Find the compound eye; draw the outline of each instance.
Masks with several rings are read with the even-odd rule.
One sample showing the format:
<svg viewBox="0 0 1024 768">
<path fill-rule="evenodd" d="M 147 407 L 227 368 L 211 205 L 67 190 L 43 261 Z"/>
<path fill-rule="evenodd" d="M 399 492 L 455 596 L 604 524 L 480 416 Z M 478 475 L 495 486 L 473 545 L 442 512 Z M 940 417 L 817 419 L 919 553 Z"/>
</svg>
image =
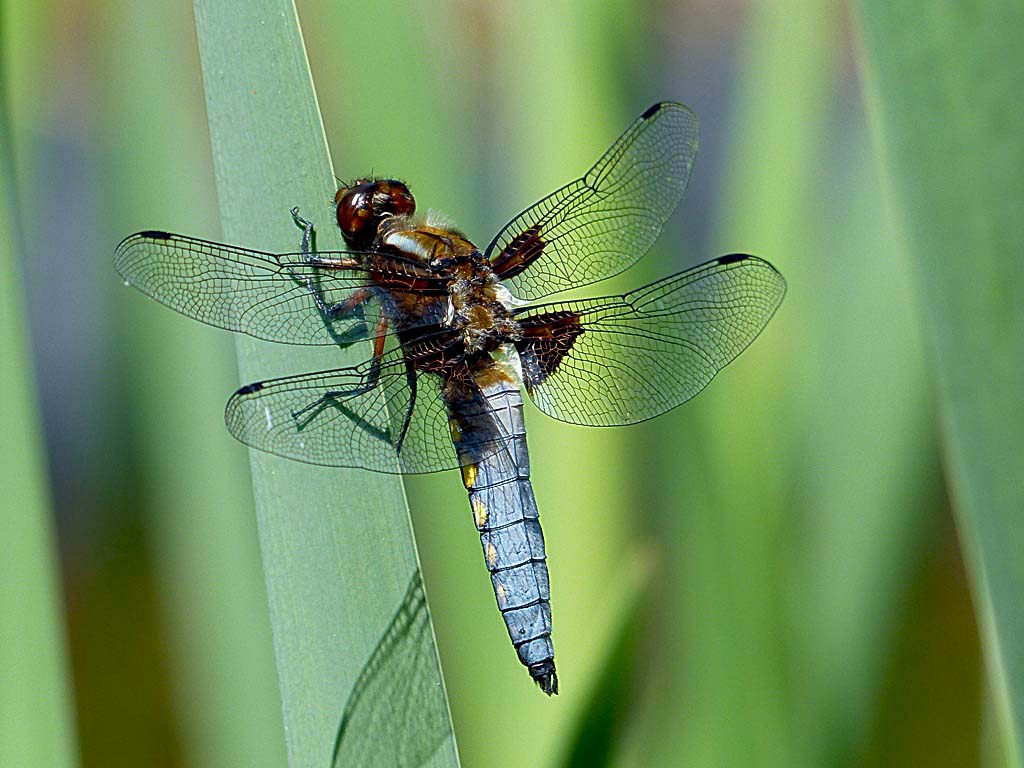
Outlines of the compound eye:
<svg viewBox="0 0 1024 768">
<path fill-rule="evenodd" d="M 412 215 L 415 211 L 415 201 L 409 189 L 404 183 L 394 180 L 378 182 L 378 210 L 396 216 Z"/>
<path fill-rule="evenodd" d="M 373 217 L 372 196 L 372 189 L 367 185 L 360 185 L 348 190 L 343 189 L 339 190 L 336 196 L 337 207 L 336 212 L 338 224 L 346 241 L 352 244 L 364 238 L 368 233 L 372 238 L 373 232 L 372 223 Z"/>
</svg>

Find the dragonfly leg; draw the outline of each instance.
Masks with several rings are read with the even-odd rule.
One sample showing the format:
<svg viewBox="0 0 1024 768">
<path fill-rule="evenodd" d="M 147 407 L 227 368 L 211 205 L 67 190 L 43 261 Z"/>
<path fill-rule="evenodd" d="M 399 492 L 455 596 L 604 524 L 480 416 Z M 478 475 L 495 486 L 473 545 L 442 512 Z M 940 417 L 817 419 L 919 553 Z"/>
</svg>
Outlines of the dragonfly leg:
<svg viewBox="0 0 1024 768">
<path fill-rule="evenodd" d="M 406 373 L 410 394 L 409 402 L 397 442 L 396 443 L 396 451 L 400 456 L 402 446 L 410 425 L 415 406 L 417 391 L 417 377 L 415 368 L 410 361 L 406 360 Z"/>
<path fill-rule="evenodd" d="M 315 232 L 313 223 L 305 219 L 299 215 L 299 209 L 297 205 L 290 210 L 293 220 L 296 225 L 303 230 L 303 234 L 301 242 L 301 249 L 304 256 L 309 260 L 310 255 L 315 253 Z"/>
<path fill-rule="evenodd" d="M 333 304 L 329 304 L 321 289 L 317 276 L 298 276 L 289 266 L 289 271 L 293 279 L 308 290 L 323 318 L 328 324 L 336 320 L 351 317 L 362 319 L 357 310 L 375 294 L 371 288 L 359 289 L 346 298 Z M 300 216 L 298 207 L 292 207 L 291 212 L 294 223 L 303 230 L 301 249 L 304 261 L 308 264 L 326 269 L 344 269 L 358 266 L 357 260 L 350 257 L 340 257 L 332 259 L 321 259 L 315 249 L 316 235 L 313 223 Z M 335 335 L 334 329 L 328 325 L 328 331 L 339 345 L 345 345 L 365 334 L 365 326 L 359 325 L 355 326 L 343 335 Z"/>
<path fill-rule="evenodd" d="M 370 392 L 376 388 L 379 382 L 382 356 L 384 352 L 385 338 L 388 326 L 388 320 L 386 316 L 381 316 L 377 323 L 376 336 L 374 340 L 374 351 L 369 370 L 364 382 L 358 386 L 348 390 L 330 390 L 324 393 L 317 399 L 291 414 L 298 428 L 302 429 L 317 415 L 334 401 L 340 398 L 351 398 Z"/>
<path fill-rule="evenodd" d="M 327 318 L 332 320 L 355 315 L 358 309 L 367 302 L 375 295 L 373 289 L 369 288 L 363 288 L 357 290 L 345 299 L 329 306 L 325 305 L 320 296 L 318 305 Z"/>
<path fill-rule="evenodd" d="M 309 280 L 302 280 L 309 291 L 325 320 L 330 321 L 353 317 L 361 319 L 358 310 L 372 298 L 375 294 L 374 290 L 370 287 L 358 289 L 345 299 L 330 305 L 326 303 L 318 286 Z"/>
<path fill-rule="evenodd" d="M 312 222 L 303 218 L 299 214 L 298 206 L 292 208 L 290 212 L 294 223 L 304 231 L 301 240 L 301 251 L 306 262 L 312 264 L 316 263 L 315 258 L 315 231 Z M 332 307 L 328 306 L 318 286 L 312 278 L 298 276 L 289 268 L 289 272 L 293 279 L 307 288 L 324 318 L 328 320 L 335 319 L 331 313 Z"/>
<path fill-rule="evenodd" d="M 375 389 L 378 383 L 380 366 L 374 361 L 367 379 L 360 385 L 351 389 L 343 390 L 328 390 L 315 400 L 298 410 L 292 412 L 291 416 L 299 429 L 303 428 L 317 415 L 334 401 L 341 398 L 347 399 L 368 393 Z"/>
<path fill-rule="evenodd" d="M 294 222 L 303 232 L 301 243 L 301 251 L 306 262 L 311 265 L 329 269 L 349 269 L 361 267 L 363 262 L 354 256 L 346 256 L 336 255 L 331 258 L 323 258 L 316 252 L 316 234 L 313 223 L 299 215 L 299 210 L 297 206 L 292 208 L 290 212 Z"/>
</svg>

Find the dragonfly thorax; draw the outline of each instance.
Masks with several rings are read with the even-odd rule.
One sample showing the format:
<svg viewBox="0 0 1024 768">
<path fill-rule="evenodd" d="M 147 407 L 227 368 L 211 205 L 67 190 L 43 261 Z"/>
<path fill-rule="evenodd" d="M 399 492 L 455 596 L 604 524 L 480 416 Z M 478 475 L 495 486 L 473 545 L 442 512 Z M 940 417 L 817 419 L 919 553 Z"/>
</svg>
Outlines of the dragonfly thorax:
<svg viewBox="0 0 1024 768">
<path fill-rule="evenodd" d="M 454 271 L 455 277 L 449 285 L 450 305 L 450 326 L 460 332 L 467 352 L 494 351 L 499 345 L 520 339 L 520 329 L 512 314 L 508 291 L 503 287 L 489 265 L 478 253 L 474 252 L 475 257 L 458 264 Z"/>
<path fill-rule="evenodd" d="M 384 221 L 380 231 L 381 248 L 396 250 L 406 257 L 428 266 L 447 281 L 448 296 L 444 324 L 460 333 L 466 353 L 490 352 L 499 345 L 519 339 L 519 328 L 513 316 L 511 295 L 501 284 L 489 263 L 463 234 L 453 228 L 414 223 L 412 217 L 395 217 Z"/>
</svg>

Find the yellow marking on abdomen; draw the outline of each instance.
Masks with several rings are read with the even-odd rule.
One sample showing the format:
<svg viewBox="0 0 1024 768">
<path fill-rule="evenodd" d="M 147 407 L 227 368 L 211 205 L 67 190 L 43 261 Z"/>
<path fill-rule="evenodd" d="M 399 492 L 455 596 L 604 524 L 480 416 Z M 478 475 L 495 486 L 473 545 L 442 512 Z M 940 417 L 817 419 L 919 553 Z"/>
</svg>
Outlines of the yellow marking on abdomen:
<svg viewBox="0 0 1024 768">
<path fill-rule="evenodd" d="M 477 464 L 470 464 L 461 467 L 462 478 L 464 485 L 467 489 L 473 488 L 477 477 Z"/>
<path fill-rule="evenodd" d="M 496 589 L 496 595 L 500 606 L 504 606 L 506 598 L 506 590 L 503 584 L 499 583 Z"/>
<path fill-rule="evenodd" d="M 487 542 L 486 549 L 486 559 L 489 567 L 495 567 L 497 560 L 497 550 L 491 542 Z"/>
<path fill-rule="evenodd" d="M 455 419 L 449 420 L 449 424 L 451 435 L 454 442 L 458 442 L 461 441 L 462 435 L 460 427 Z"/>
<path fill-rule="evenodd" d="M 489 517 L 489 513 L 485 504 L 479 497 L 473 497 L 471 500 L 471 504 L 477 529 L 482 529 L 485 525 Z"/>
</svg>

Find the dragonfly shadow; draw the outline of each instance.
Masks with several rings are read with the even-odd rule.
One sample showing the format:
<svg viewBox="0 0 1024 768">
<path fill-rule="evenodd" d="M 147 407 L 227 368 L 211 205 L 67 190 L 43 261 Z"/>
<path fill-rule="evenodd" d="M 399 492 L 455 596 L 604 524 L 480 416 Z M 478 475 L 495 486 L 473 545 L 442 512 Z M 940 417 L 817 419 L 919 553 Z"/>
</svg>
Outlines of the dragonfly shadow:
<svg viewBox="0 0 1024 768">
<path fill-rule="evenodd" d="M 325 330 L 335 344 L 341 348 L 346 348 L 358 342 L 367 340 L 370 336 L 369 327 L 365 319 L 362 307 L 358 306 L 341 315 L 332 318 L 326 311 L 317 309 Z M 310 279 L 301 278 L 289 269 L 289 276 L 296 285 L 308 291 L 314 296 L 323 297 L 325 292 L 319 275 Z M 340 330 L 335 326 L 339 320 L 352 321 L 352 325 Z"/>
<path fill-rule="evenodd" d="M 390 429 L 381 429 L 370 423 L 354 410 L 348 407 L 332 395 L 328 394 L 301 410 L 291 413 L 297 430 L 301 432 L 308 426 L 324 411 L 328 408 L 332 408 L 336 410 L 368 434 L 388 444 L 392 444 Z"/>
<path fill-rule="evenodd" d="M 363 321 L 358 321 L 349 327 L 341 331 L 336 330 L 328 319 L 324 318 L 324 323 L 326 330 L 334 341 L 339 347 L 346 348 L 358 342 L 366 341 L 369 337 L 369 329 L 367 324 Z"/>
<path fill-rule="evenodd" d="M 416 768 L 426 764 L 452 736 L 448 720 L 448 709 L 442 685 L 422 581 L 418 570 L 413 574 L 406 592 L 395 614 L 359 675 L 346 703 L 335 741 L 331 765 L 336 768 Z"/>
<path fill-rule="evenodd" d="M 368 338 L 368 327 L 364 319 L 361 305 L 355 307 L 344 314 L 332 317 L 327 308 L 321 274 L 317 273 L 311 278 L 304 278 L 297 275 L 289 266 L 287 272 L 295 284 L 309 291 L 317 305 L 325 330 L 335 344 L 342 348 L 348 347 L 357 342 Z M 292 209 L 293 222 L 304 231 L 302 246 L 303 253 L 317 254 L 317 234 L 312 224 L 299 217 L 297 207 Z M 341 331 L 335 328 L 334 321 L 339 319 L 355 320 L 353 325 Z"/>
</svg>

